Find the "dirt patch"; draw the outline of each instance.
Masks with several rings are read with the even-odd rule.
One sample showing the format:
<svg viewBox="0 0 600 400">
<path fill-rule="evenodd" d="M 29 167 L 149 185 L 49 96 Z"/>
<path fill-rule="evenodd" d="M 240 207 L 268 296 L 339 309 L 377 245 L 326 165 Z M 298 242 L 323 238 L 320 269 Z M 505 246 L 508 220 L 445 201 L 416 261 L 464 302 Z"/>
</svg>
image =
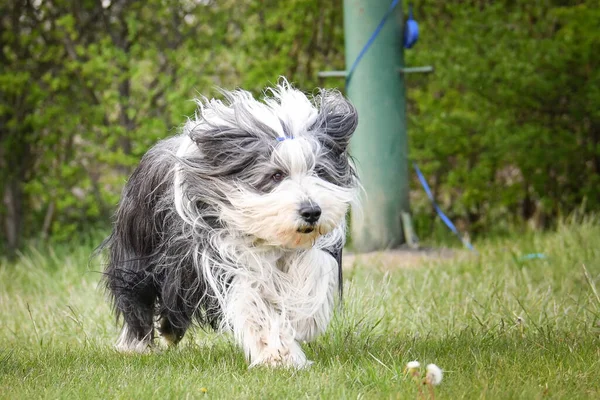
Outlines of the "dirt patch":
<svg viewBox="0 0 600 400">
<path fill-rule="evenodd" d="M 443 248 L 439 249 L 418 249 L 402 248 L 392 250 L 355 254 L 348 252 L 343 255 L 343 265 L 344 269 L 350 269 L 358 265 L 372 267 L 385 270 L 389 270 L 401 268 L 410 268 L 419 267 L 441 259 L 454 259 L 461 251 L 452 250 Z"/>
</svg>

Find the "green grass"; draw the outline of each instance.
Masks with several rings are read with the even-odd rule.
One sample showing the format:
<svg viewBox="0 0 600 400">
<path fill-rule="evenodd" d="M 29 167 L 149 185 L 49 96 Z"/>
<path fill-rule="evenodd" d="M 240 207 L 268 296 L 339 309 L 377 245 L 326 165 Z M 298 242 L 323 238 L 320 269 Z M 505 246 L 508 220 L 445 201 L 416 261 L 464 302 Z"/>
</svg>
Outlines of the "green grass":
<svg viewBox="0 0 600 400">
<path fill-rule="evenodd" d="M 376 265 L 357 265 L 346 273 L 346 301 L 344 311 L 338 314 L 327 334 L 304 348 L 315 364 L 307 371 L 247 369 L 241 353 L 227 336 L 196 330 L 187 336 L 178 349 L 147 355 L 121 355 L 111 349 L 117 332 L 98 284 L 100 275 L 87 265 L 90 246 L 26 252 L 16 263 L 0 265 L 0 398 L 13 399 L 58 398 L 121 398 L 136 399 L 205 398 L 417 398 L 417 386 L 402 373 L 406 362 L 413 360 L 439 365 L 445 371 L 444 380 L 435 390 L 437 399 L 484 398 L 489 399 L 600 398 L 600 300 L 594 292 L 594 280 L 600 289 L 600 223 L 590 220 L 560 225 L 555 233 L 529 234 L 509 239 L 477 242 L 479 256 L 460 253 L 455 259 L 430 261 L 419 268 L 397 269 Z M 522 254 L 544 252 L 548 259 L 520 261 Z"/>
</svg>

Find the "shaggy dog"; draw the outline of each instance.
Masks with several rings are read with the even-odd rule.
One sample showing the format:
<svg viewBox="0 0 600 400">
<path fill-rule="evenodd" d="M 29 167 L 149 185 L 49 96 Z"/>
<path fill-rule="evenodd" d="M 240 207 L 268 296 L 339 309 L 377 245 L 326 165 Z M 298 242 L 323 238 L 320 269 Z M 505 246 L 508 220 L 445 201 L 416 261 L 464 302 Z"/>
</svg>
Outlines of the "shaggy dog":
<svg viewBox="0 0 600 400">
<path fill-rule="evenodd" d="M 266 92 L 263 101 L 258 101 L 247 91 L 222 92 L 226 101 L 201 99 L 196 117 L 186 123 L 181 134 L 161 141 L 147 152 L 125 186 L 116 214 L 112 233 L 99 248 L 108 250 L 108 265 L 105 272 L 105 281 L 118 317 L 123 316 L 124 324 L 116 347 L 123 351 L 146 351 L 153 343 L 155 321 L 159 334 L 170 344 L 176 344 L 193 322 L 232 332 L 250 364 L 301 368 L 310 365 L 300 345 L 324 332 L 333 314 L 336 288 L 342 289 L 341 254 L 345 239 L 345 215 L 356 198 L 358 181 L 347 151 L 350 138 L 357 125 L 357 111 L 339 92 L 322 90 L 310 98 L 284 80 Z"/>
</svg>

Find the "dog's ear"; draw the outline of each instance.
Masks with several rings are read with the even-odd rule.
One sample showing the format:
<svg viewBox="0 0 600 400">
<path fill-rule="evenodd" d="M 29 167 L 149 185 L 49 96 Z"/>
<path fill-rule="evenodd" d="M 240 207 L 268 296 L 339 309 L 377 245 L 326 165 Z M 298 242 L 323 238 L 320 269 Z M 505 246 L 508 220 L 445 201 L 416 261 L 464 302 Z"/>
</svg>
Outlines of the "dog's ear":
<svg viewBox="0 0 600 400">
<path fill-rule="evenodd" d="M 220 125 L 210 121 L 196 122 L 186 133 L 197 146 L 198 150 L 198 162 L 206 166 L 205 174 L 220 177 L 233 176 L 238 174 L 257 162 L 268 157 L 269 151 L 268 142 L 258 136 L 249 130 L 238 127 L 233 119 L 231 121 L 222 119 Z"/>
<path fill-rule="evenodd" d="M 355 107 L 337 90 L 323 90 L 315 99 L 316 106 L 319 108 L 319 115 L 313 128 L 322 132 L 321 139 L 324 145 L 332 150 L 341 153 L 345 152 L 358 123 L 358 115 Z"/>
</svg>

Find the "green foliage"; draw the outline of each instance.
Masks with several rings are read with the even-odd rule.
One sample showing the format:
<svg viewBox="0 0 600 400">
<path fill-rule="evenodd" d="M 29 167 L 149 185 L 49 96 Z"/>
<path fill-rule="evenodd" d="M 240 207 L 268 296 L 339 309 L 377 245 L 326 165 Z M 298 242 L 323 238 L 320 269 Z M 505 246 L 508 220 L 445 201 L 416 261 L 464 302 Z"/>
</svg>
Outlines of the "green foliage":
<svg viewBox="0 0 600 400">
<path fill-rule="evenodd" d="M 537 226 L 548 226 L 557 216 L 567 214 L 584 202 L 590 211 L 600 209 L 600 120 L 599 116 L 600 52 L 600 38 L 595 32 L 600 24 L 600 9 L 597 1 L 514 1 L 445 3 L 426 1 L 418 2 L 415 12 L 422 24 L 421 40 L 415 49 L 407 52 L 406 58 L 409 65 L 433 64 L 437 70 L 433 75 L 411 79 L 409 92 L 411 127 L 410 133 L 412 155 L 431 179 L 437 196 L 452 216 L 476 231 L 505 230 L 518 220 L 532 220 Z M 416 213 L 430 208 L 422 197 L 416 203 Z"/>
<path fill-rule="evenodd" d="M 308 92 L 319 86 L 344 85 L 341 79 L 318 80 L 319 70 L 344 69 L 342 1 L 300 0 L 188 1 L 79 1 L 49 0 L 4 2 L 0 3 L 0 215 L 0 246 L 17 249 L 21 238 L 42 236 L 65 240 L 88 229 L 108 223 L 123 184 L 142 154 L 156 141 L 171 134 L 194 112 L 193 96 L 216 95 L 215 86 L 247 88 L 256 94 L 283 75 Z M 596 34 L 600 21 L 600 8 L 597 0 L 531 2 L 526 0 L 447 2 L 428 0 L 415 2 L 415 14 L 421 25 L 421 39 L 415 48 L 406 52 L 407 66 L 434 65 L 434 75 L 408 75 L 411 156 L 422 167 L 442 205 L 460 226 L 475 232 L 506 229 L 527 219 L 542 227 L 584 203 L 589 210 L 600 210 L 600 37 Z M 430 228 L 431 207 L 415 181 L 412 199 L 421 234 Z"/>
<path fill-rule="evenodd" d="M 69 239 L 75 234 L 99 223 L 107 224 L 124 180 L 144 152 L 157 141 L 173 133 L 196 109 L 192 99 L 198 95 L 214 95 L 216 85 L 230 88 L 241 86 L 257 92 L 283 74 L 306 89 L 317 86 L 315 71 L 328 65 L 341 64 L 342 50 L 341 2 L 306 1 L 266 2 L 257 0 L 208 2 L 178 1 L 86 1 L 75 3 L 51 0 L 42 2 L 7 2 L 0 4 L 0 25 L 2 36 L 0 91 L 0 194 L 5 200 L 0 207 L 0 222 L 11 229 L 2 230 L 3 244 L 16 249 L 21 237 L 53 236 L 57 239 Z M 310 23 L 314 28 L 304 29 Z"/>
</svg>

